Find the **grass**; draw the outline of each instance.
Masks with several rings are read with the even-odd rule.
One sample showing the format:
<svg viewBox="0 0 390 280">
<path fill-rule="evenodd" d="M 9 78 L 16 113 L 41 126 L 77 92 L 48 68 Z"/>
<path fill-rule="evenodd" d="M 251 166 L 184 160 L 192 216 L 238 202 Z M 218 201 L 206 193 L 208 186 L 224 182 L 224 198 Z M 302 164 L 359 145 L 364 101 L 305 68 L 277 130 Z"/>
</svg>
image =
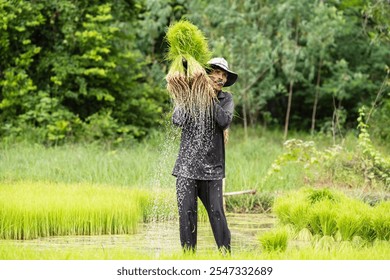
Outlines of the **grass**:
<svg viewBox="0 0 390 280">
<path fill-rule="evenodd" d="M 96 145 L 67 145 L 59 147 L 53 147 L 47 148 L 43 146 L 30 144 L 21 144 L 3 148 L 0 151 L 1 162 L 0 163 L 0 181 L 43 181 L 59 183 L 84 183 L 109 185 L 128 186 L 135 187 L 140 186 L 144 187 L 151 186 L 153 178 L 158 171 L 156 156 L 158 153 L 151 147 L 147 145 L 136 145 L 132 147 L 115 150 L 109 150 Z"/>
<path fill-rule="evenodd" d="M 47 147 L 26 143 L 6 144 L 0 145 L 0 182 L 30 181 L 31 182 L 80 183 L 149 188 L 174 188 L 175 178 L 171 174 L 177 154 L 179 145 L 179 133 L 177 129 L 167 126 L 165 135 L 159 135 L 140 144 L 135 144 L 114 148 L 108 148 L 97 145 L 70 144 L 56 147 Z M 227 147 L 226 169 L 227 167 L 226 191 L 234 191 L 248 189 L 261 189 L 265 191 L 280 189 L 290 189 L 300 184 L 294 183 L 284 184 L 292 177 L 300 177 L 290 172 L 290 176 L 282 181 L 275 179 L 270 185 L 263 185 L 262 179 L 265 175 L 271 163 L 282 151 L 282 146 L 280 141 L 273 142 L 269 137 L 259 134 L 254 130 L 253 136 L 242 142 L 241 129 L 232 127 L 230 141 Z M 301 174 L 300 169 L 295 172 Z"/>
</svg>

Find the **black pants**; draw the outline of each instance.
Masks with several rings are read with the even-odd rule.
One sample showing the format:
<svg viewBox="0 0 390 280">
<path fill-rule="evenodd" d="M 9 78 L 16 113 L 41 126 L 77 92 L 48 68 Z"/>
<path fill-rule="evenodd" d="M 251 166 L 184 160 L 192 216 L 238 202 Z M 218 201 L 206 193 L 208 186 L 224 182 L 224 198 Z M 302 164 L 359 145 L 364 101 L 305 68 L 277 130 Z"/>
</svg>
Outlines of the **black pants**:
<svg viewBox="0 0 390 280">
<path fill-rule="evenodd" d="M 230 253 L 230 248 L 231 236 L 228 228 L 223 206 L 222 180 L 209 181 L 201 180 L 195 180 L 177 176 L 176 187 L 179 213 L 180 235 L 181 244 L 184 249 L 195 250 L 197 241 L 197 197 L 200 198 L 207 211 L 215 240 L 219 249 L 227 249 Z"/>
</svg>

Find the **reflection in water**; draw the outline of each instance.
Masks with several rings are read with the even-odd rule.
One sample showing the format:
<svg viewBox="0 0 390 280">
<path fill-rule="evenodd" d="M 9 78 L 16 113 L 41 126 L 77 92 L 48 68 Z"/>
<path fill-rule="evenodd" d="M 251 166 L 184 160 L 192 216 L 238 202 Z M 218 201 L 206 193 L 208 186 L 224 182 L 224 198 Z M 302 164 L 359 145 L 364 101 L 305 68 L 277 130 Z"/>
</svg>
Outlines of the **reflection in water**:
<svg viewBox="0 0 390 280">
<path fill-rule="evenodd" d="M 131 248 L 139 252 L 158 257 L 161 254 L 181 251 L 178 221 L 168 221 L 164 222 L 154 222 L 142 224 L 137 234 L 130 235 L 111 235 L 89 236 L 66 236 L 42 238 L 33 240 L 21 241 L 14 241 L 16 242 L 31 246 L 36 246 L 36 249 L 48 247 L 61 249 L 62 248 L 76 248 L 74 249 L 93 248 L 99 249 L 106 248 Z M 266 214 L 228 214 L 227 217 L 232 237 L 232 251 L 237 252 L 259 250 L 259 244 L 257 237 L 261 232 L 269 229 L 274 226 L 275 219 L 272 215 Z M 199 252 L 217 249 L 210 225 L 208 221 L 198 222 L 198 242 L 197 249 Z"/>
</svg>

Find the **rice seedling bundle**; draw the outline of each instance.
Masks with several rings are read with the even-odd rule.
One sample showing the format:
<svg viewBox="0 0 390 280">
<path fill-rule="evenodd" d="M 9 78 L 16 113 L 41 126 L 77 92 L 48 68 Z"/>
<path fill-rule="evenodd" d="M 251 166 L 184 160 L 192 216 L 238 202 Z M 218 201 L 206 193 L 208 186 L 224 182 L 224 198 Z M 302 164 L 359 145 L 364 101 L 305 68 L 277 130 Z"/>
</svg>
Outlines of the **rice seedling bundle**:
<svg viewBox="0 0 390 280">
<path fill-rule="evenodd" d="M 287 249 L 288 241 L 288 233 L 286 229 L 284 228 L 278 228 L 273 231 L 267 232 L 263 234 L 259 237 L 259 240 L 261 244 L 262 249 L 266 252 L 278 251 L 283 252 Z"/>
<path fill-rule="evenodd" d="M 306 194 L 303 192 L 291 192 L 282 197 L 278 197 L 275 201 L 273 208 L 274 213 L 276 213 L 278 217 L 282 224 L 292 224 L 296 230 L 298 232 L 305 228 L 307 228 L 308 224 L 308 216 L 310 204 L 306 198 Z"/>
<path fill-rule="evenodd" d="M 321 190 L 301 189 L 301 190 L 289 193 L 276 199 L 273 209 L 282 224 L 292 224 L 299 234 L 305 228 L 318 237 L 329 236 L 339 241 L 352 241 L 355 239 L 361 239 L 368 242 L 372 242 L 376 240 L 390 240 L 390 201 L 382 202 L 375 206 L 371 206 L 357 199 L 350 198 L 339 192 L 327 190 Z"/>
<path fill-rule="evenodd" d="M 338 207 L 337 215 L 336 220 L 338 231 L 339 238 L 344 241 L 351 241 L 354 237 L 358 237 L 362 230 L 364 226 L 370 224 L 370 211 L 372 210 L 370 206 L 358 200 L 349 199 L 344 201 L 344 203 Z"/>
<path fill-rule="evenodd" d="M 372 219 L 372 228 L 374 229 L 376 236 L 377 239 L 382 240 L 390 241 L 390 201 L 385 201 L 387 202 L 382 202 L 376 206 L 373 212 Z"/>
<path fill-rule="evenodd" d="M 114 187 L 100 187 L 88 185 L 58 185 L 38 183 L 19 183 L 15 185 L 0 184 L 0 239 L 31 239 L 39 237 L 66 235 L 88 235 L 111 234 L 130 234 L 136 232 L 138 224 L 142 221 L 144 209 L 147 204 L 147 193 L 138 190 Z"/>
<path fill-rule="evenodd" d="M 328 200 L 324 200 L 314 204 L 310 209 L 309 218 L 309 226 L 313 234 L 317 234 L 325 236 L 333 236 L 337 233 L 337 228 L 336 217 L 337 213 L 335 208 L 335 204 Z"/>
<path fill-rule="evenodd" d="M 211 53 L 208 47 L 207 41 L 203 33 L 193 24 L 186 20 L 182 20 L 171 25 L 167 31 L 166 38 L 169 47 L 167 55 L 167 59 L 171 64 L 166 78 L 167 84 L 167 89 L 173 99 L 175 106 L 182 109 L 196 119 L 204 117 L 209 117 L 211 113 L 213 101 L 216 97 L 206 71 L 207 63 L 211 58 Z"/>
</svg>

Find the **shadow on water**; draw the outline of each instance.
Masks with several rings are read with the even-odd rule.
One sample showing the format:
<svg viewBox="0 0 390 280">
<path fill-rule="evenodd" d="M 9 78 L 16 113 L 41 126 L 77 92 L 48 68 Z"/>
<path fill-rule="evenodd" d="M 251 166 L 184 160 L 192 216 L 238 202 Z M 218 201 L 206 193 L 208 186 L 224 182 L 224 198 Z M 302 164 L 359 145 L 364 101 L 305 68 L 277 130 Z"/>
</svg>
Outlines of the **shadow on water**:
<svg viewBox="0 0 390 280">
<path fill-rule="evenodd" d="M 70 236 L 50 237 L 24 241 L 13 241 L 26 246 L 31 246 L 37 249 L 50 247 L 58 249 L 65 248 L 83 249 L 122 248 L 131 248 L 138 252 L 157 257 L 161 254 L 167 254 L 181 251 L 179 237 L 178 221 L 166 221 L 160 222 L 143 223 L 136 234 L 130 235 L 111 235 L 89 236 Z M 228 214 L 227 217 L 232 237 L 232 252 L 247 252 L 259 250 L 259 243 L 256 237 L 263 231 L 268 230 L 274 226 L 275 219 L 272 215 L 266 214 Z M 217 249 L 209 222 L 198 222 L 198 252 L 207 251 Z"/>
</svg>

